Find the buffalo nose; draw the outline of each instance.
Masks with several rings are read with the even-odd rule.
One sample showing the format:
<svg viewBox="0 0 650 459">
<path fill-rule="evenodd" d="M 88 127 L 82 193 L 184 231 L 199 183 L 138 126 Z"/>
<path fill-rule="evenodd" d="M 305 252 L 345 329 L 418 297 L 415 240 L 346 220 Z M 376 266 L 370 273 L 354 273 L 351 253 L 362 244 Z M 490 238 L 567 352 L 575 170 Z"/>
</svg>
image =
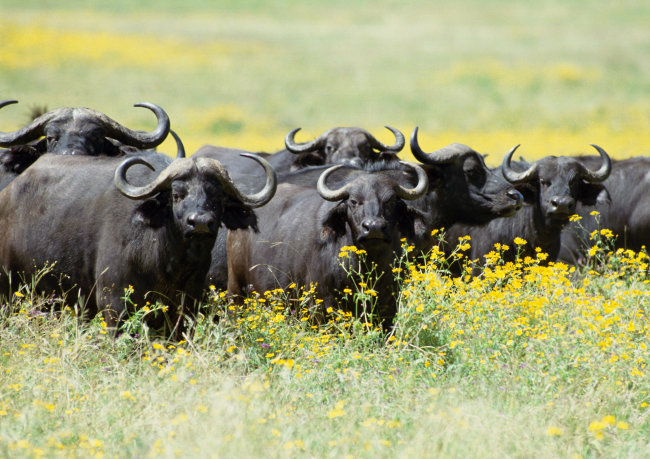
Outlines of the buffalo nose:
<svg viewBox="0 0 650 459">
<path fill-rule="evenodd" d="M 575 210 L 575 200 L 571 197 L 561 197 L 557 196 L 552 198 L 551 198 L 550 202 L 556 212 L 571 213 Z"/>
<path fill-rule="evenodd" d="M 507 191 L 506 195 L 518 203 L 521 203 L 523 200 L 523 195 L 517 190 L 513 188 Z"/>
<path fill-rule="evenodd" d="M 187 216 L 187 223 L 190 228 L 192 233 L 214 233 L 214 218 L 211 214 L 205 213 L 193 212 Z"/>
<path fill-rule="evenodd" d="M 368 218 L 363 220 L 361 225 L 362 229 L 362 236 L 366 237 L 375 238 L 383 238 L 383 231 L 386 226 L 386 221 L 382 219 L 374 218 Z"/>
</svg>

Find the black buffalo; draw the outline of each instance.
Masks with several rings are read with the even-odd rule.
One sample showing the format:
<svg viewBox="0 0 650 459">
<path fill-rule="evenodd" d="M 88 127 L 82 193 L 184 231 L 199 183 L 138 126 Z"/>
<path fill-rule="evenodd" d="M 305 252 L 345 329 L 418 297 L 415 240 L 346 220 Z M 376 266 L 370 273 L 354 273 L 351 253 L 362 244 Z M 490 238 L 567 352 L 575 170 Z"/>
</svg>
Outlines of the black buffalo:
<svg viewBox="0 0 650 459">
<path fill-rule="evenodd" d="M 123 299 L 125 288 L 131 284 L 134 289 L 132 300 L 139 306 L 158 299 L 178 306 L 186 298 L 201 298 L 205 276 L 211 261 L 210 252 L 221 224 L 230 229 L 256 228 L 256 218 L 252 209 L 265 203 L 273 196 L 276 184 L 274 171 L 263 159 L 253 158 L 266 169 L 266 184 L 261 192 L 249 195 L 240 192 L 218 161 L 202 158 L 180 158 L 158 167 L 138 156 L 127 158 L 76 156 L 58 156 L 45 154 L 0 193 L 0 223 L 4 233 L 0 245 L 0 268 L 12 274 L 12 280 L 2 274 L 2 294 L 12 295 L 7 282 L 15 286 L 17 273 L 25 273 L 28 277 L 47 264 L 53 263 L 50 274 L 40 281 L 38 288 L 46 292 L 79 292 L 86 297 L 85 303 L 90 315 L 102 310 L 107 324 L 114 326 L 127 308 Z"/>
<path fill-rule="evenodd" d="M 285 149 L 272 154 L 266 153 L 256 153 L 271 163 L 278 174 L 280 180 L 286 174 L 311 166 L 335 164 L 345 164 L 358 166 L 394 155 L 404 147 L 405 141 L 403 134 L 392 127 L 386 126 L 395 136 L 395 142 L 392 146 L 384 144 L 379 141 L 366 130 L 356 127 L 340 127 L 329 129 L 314 140 L 303 143 L 296 143 L 294 139 L 295 135 L 300 128 L 290 131 L 285 138 Z M 227 168 L 230 174 L 238 181 L 242 180 L 254 185 L 259 177 L 258 171 L 253 169 L 249 163 L 241 160 L 239 155 L 248 151 L 217 146 L 205 145 L 198 150 L 193 156 L 209 157 L 221 161 Z"/>
<path fill-rule="evenodd" d="M 374 313 L 388 325 L 396 311 L 396 286 L 392 263 L 400 248 L 400 238 L 412 236 L 419 213 L 405 203 L 416 199 L 426 192 L 428 182 L 424 169 L 411 164 L 419 179 L 414 188 L 406 188 L 398 181 L 381 171 L 374 173 L 359 171 L 340 188 L 332 190 L 325 184 L 329 175 L 343 166 L 333 166 L 322 173 L 316 187 L 288 184 L 279 185 L 276 195 L 270 203 L 258 210 L 259 232 L 254 234 L 243 231 L 229 231 L 227 236 L 228 256 L 228 289 L 231 294 L 240 295 L 250 288 L 258 292 L 262 292 L 279 287 L 286 288 L 292 283 L 300 285 L 316 284 L 316 296 L 324 301 L 324 306 L 340 307 L 357 313 L 353 300 L 343 301 L 343 290 L 356 280 L 345 272 L 339 253 L 342 246 L 353 246 L 366 251 L 366 264 L 361 269 L 368 269 L 372 263 L 379 277 L 372 293 L 378 295 Z M 355 254 L 353 260 L 343 259 L 353 267 L 357 261 Z"/>
<path fill-rule="evenodd" d="M 637 251 L 650 247 L 650 157 L 636 157 L 618 161 L 613 161 L 611 174 L 603 183 L 610 195 L 611 202 L 598 202 L 594 204 L 579 204 L 576 208 L 576 213 L 582 217 L 580 221 L 570 224 L 563 230 L 561 239 L 562 245 L 558 259 L 568 263 L 578 263 L 586 260 L 586 252 L 595 242 L 589 235 L 595 230 L 608 228 L 616 235 L 615 248 L 631 249 Z M 584 156 L 576 158 L 587 167 L 593 167 L 599 158 L 595 156 Z M 598 211 L 598 215 L 590 215 L 594 211 Z"/>
<path fill-rule="evenodd" d="M 439 241 L 432 235 L 432 230 L 458 223 L 479 224 L 487 222 L 494 218 L 513 215 L 522 205 L 522 196 L 513 186 L 486 166 L 482 155 L 465 145 L 456 143 L 430 153 L 424 152 L 418 144 L 418 128 L 411 134 L 410 145 L 413 155 L 421 162 L 420 167 L 426 172 L 428 184 L 425 194 L 410 202 L 410 208 L 417 210 L 419 216 L 408 239 L 415 247 L 414 254 L 427 253 Z M 366 163 L 361 170 L 368 172 L 381 172 L 400 182 L 415 186 L 419 179 L 413 168 L 406 167 L 392 155 L 386 158 Z M 227 287 L 226 240 L 225 234 L 220 234 L 213 250 L 213 263 L 206 283 L 222 290 Z M 278 181 L 314 189 L 321 174 L 328 166 L 316 166 L 280 175 Z M 346 166 L 335 171 L 329 175 L 332 186 L 342 186 L 353 177 L 359 174 L 359 169 Z M 248 192 L 255 190 L 242 179 L 242 189 Z M 231 163 L 225 160 L 224 165 L 227 169 Z"/>
<path fill-rule="evenodd" d="M 418 131 L 416 126 L 411 136 L 410 146 L 414 157 L 421 162 L 427 173 L 429 181 L 429 190 L 423 197 L 412 204 L 424 214 L 424 225 L 414 239 L 417 252 L 427 252 L 438 242 L 431 235 L 432 229 L 447 228 L 455 224 L 465 224 L 476 225 L 483 224 L 499 217 L 508 217 L 514 215 L 522 206 L 522 194 L 499 174 L 495 173 L 486 166 L 483 156 L 467 145 L 455 143 L 430 153 L 426 153 L 420 148 L 417 137 Z"/>
<path fill-rule="evenodd" d="M 460 236 L 470 235 L 471 239 L 471 259 L 481 262 L 484 255 L 493 250 L 496 243 L 508 245 L 512 249 L 504 255 L 510 260 L 514 258 L 515 249 L 513 240 L 518 237 L 528 242 L 519 251 L 522 256 L 533 255 L 536 247 L 548 254 L 548 261 L 556 261 L 560 248 L 560 235 L 563 228 L 569 221 L 570 216 L 574 214 L 578 202 L 593 204 L 597 202 L 606 202 L 609 198 L 607 190 L 601 183 L 607 178 L 611 170 L 611 159 L 603 149 L 594 145 L 600 155 L 600 164 L 597 170 L 588 168 L 575 158 L 550 156 L 541 159 L 532 164 L 522 163 L 511 165 L 511 158 L 518 146 L 513 148 L 505 157 L 499 170 L 508 181 L 516 185 L 518 189 L 524 196 L 524 206 L 514 217 L 495 219 L 486 224 L 477 226 L 461 225 L 453 225 L 447 233 L 447 242 L 453 247 Z"/>
<path fill-rule="evenodd" d="M 0 151 L 0 190 L 44 153 L 63 155 L 117 156 L 136 153 L 156 147 L 166 139 L 170 129 L 169 117 L 161 107 L 150 103 L 139 103 L 134 106 L 147 108 L 154 112 L 158 120 L 157 127 L 150 133 L 128 129 L 102 113 L 88 108 L 74 108 L 64 107 L 41 114 L 36 110 L 36 117 L 27 126 L 10 133 L 0 132 L 0 147 L 9 147 Z M 14 100 L 0 101 L 0 108 L 18 102 Z"/>
</svg>

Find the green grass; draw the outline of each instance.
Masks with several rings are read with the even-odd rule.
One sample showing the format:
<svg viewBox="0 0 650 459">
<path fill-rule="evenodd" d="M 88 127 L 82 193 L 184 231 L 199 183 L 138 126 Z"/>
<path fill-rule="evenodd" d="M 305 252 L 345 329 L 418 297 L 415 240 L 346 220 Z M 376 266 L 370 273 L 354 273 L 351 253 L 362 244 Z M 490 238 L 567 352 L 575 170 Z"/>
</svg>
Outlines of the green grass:
<svg viewBox="0 0 650 459">
<path fill-rule="evenodd" d="M 4 307 L 0 331 L 0 457 L 145 457 L 227 456 L 232 457 L 396 456 L 493 457 L 637 457 L 647 453 L 650 424 L 648 420 L 648 320 L 647 255 L 627 253 L 611 254 L 607 262 L 618 268 L 575 275 L 564 266 L 540 267 L 535 259 L 506 265 L 496 260 L 479 279 L 451 280 L 438 271 L 444 263 L 436 252 L 425 266 L 408 265 L 395 327 L 390 335 L 333 309 L 327 324 L 312 326 L 306 309 L 292 313 L 282 292 L 268 292 L 239 308 L 225 303 L 215 291 L 192 326 L 194 332 L 181 342 L 167 342 L 135 318 L 130 321 L 132 333 L 112 339 L 99 321 L 80 323 L 70 309 L 54 313 L 26 289 L 14 297 L 12 308 Z"/>
</svg>

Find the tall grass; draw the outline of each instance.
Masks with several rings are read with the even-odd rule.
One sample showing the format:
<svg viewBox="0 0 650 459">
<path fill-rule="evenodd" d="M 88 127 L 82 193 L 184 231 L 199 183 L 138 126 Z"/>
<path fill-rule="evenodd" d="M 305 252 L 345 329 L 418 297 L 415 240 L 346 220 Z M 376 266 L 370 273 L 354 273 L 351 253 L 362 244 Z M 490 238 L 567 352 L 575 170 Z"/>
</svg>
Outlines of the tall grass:
<svg viewBox="0 0 650 459">
<path fill-rule="evenodd" d="M 16 294 L 11 305 L 5 305 L 0 330 L 0 388 L 0 456 L 219 456 L 353 456 L 549 457 L 640 456 L 648 449 L 648 332 L 648 255 L 626 251 L 610 252 L 601 269 L 577 273 L 563 264 L 542 265 L 544 254 L 504 264 L 498 253 L 515 249 L 502 246 L 491 255 L 481 277 L 449 278 L 444 273 L 447 260 L 436 250 L 420 265 L 405 261 L 399 313 L 390 334 L 331 305 L 323 305 L 330 315 L 327 323 L 316 325 L 309 319 L 309 287 L 294 294 L 277 290 L 251 296 L 242 307 L 233 306 L 221 292 L 212 291 L 184 341 L 169 341 L 147 329 L 138 316 L 129 320 L 130 332 L 113 339 L 100 319 L 81 323 L 70 308 L 54 311 L 27 289 Z M 462 259 L 468 241 L 464 241 L 452 257 Z"/>
</svg>

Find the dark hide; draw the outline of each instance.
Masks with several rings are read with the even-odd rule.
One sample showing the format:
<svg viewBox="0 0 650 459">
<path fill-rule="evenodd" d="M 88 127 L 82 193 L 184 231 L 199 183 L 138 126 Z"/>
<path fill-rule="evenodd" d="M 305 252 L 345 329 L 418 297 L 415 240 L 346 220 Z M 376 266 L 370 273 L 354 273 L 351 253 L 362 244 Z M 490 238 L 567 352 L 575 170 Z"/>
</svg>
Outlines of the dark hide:
<svg viewBox="0 0 650 459">
<path fill-rule="evenodd" d="M 390 157 L 395 157 L 394 153 L 379 151 L 376 139 L 366 130 L 355 127 L 340 127 L 331 129 L 322 134 L 314 144 L 314 149 L 301 153 L 293 153 L 286 148 L 273 154 L 263 153 L 257 153 L 269 162 L 277 172 L 280 181 L 284 175 L 307 167 L 323 165 L 344 164 L 355 167 L 363 167 L 363 165 Z M 258 176 L 255 180 L 254 175 L 259 175 L 260 171 L 238 155 L 246 151 L 217 146 L 204 145 L 193 155 L 213 158 L 229 165 L 229 171 L 235 180 L 250 179 L 252 184 L 258 184 L 264 177 Z"/>
<path fill-rule="evenodd" d="M 637 157 L 613 162 L 611 174 L 603 183 L 609 193 L 611 201 L 579 203 L 575 212 L 583 218 L 579 222 L 571 223 L 563 230 L 561 239 L 562 245 L 558 259 L 568 263 L 578 263 L 585 260 L 587 251 L 594 243 L 589 237 L 590 233 L 597 229 L 609 229 L 617 236 L 614 247 L 640 251 L 643 247 L 650 248 L 650 157 Z M 590 168 L 597 167 L 599 156 L 582 156 L 577 159 Z M 595 216 L 589 215 L 595 210 L 601 215 Z"/>
<path fill-rule="evenodd" d="M 546 261 L 556 261 L 560 247 L 560 235 L 570 216 L 575 213 L 577 202 L 587 202 L 604 201 L 608 199 L 607 191 L 601 184 L 585 182 L 581 177 L 579 164 L 576 158 L 549 156 L 538 161 L 538 175 L 526 183 L 515 185 L 524 197 L 524 206 L 516 215 L 506 218 L 497 218 L 483 225 L 469 225 L 455 224 L 447 230 L 446 238 L 450 251 L 457 245 L 459 237 L 467 235 L 471 237 L 471 249 L 470 258 L 482 264 L 486 254 L 494 249 L 494 243 L 507 244 L 511 248 L 505 255 L 507 260 L 513 260 L 516 252 L 514 240 L 517 236 L 527 241 L 521 250 L 521 256 L 534 256 L 536 246 L 549 255 Z M 522 171 L 528 168 L 529 164 L 512 162 L 512 168 L 517 171 Z M 501 166 L 494 171 L 501 174 Z"/>
<path fill-rule="evenodd" d="M 323 199 L 313 187 L 290 184 L 279 185 L 273 201 L 258 209 L 259 233 L 229 230 L 227 238 L 228 258 L 228 291 L 235 295 L 242 295 L 249 285 L 257 292 L 286 287 L 293 282 L 300 286 L 317 283 L 317 298 L 325 300 L 321 307 L 340 307 L 356 313 L 353 303 L 340 303 L 342 290 L 353 284 L 340 265 L 339 251 L 342 246 L 354 245 L 367 251 L 367 260 L 376 264 L 381 276 L 375 289 L 379 293 L 375 313 L 388 324 L 396 312 L 396 285 L 392 267 L 395 256 L 400 250 L 400 238 L 411 235 L 419 214 L 395 194 L 394 186 L 400 182 L 383 173 L 367 173 L 357 170 L 347 183 L 352 183 L 348 198 L 338 202 L 330 202 Z"/>
<path fill-rule="evenodd" d="M 429 188 L 423 197 L 409 203 L 410 208 L 418 212 L 419 217 L 408 240 L 417 247 L 414 253 L 426 253 L 437 243 L 437 239 L 431 236 L 432 230 L 450 226 L 455 223 L 477 224 L 486 222 L 497 217 L 512 215 L 521 207 L 522 197 L 500 174 L 496 174 L 487 168 L 481 155 L 475 152 L 461 156 L 445 164 L 438 165 L 420 164 L 427 174 L 429 181 Z M 227 284 L 226 253 L 226 235 L 222 233 L 218 237 L 217 242 L 213 250 L 213 262 L 207 284 L 212 285 L 219 289 L 225 289 Z M 382 170 L 399 182 L 414 186 L 417 179 L 415 174 L 411 168 L 405 168 L 396 160 L 391 157 L 389 159 L 367 163 L 363 169 L 370 172 Z M 279 181 L 314 188 L 322 172 L 330 166 L 318 166 L 279 175 Z M 246 175 L 237 169 L 238 160 L 233 162 L 227 159 L 222 162 L 245 193 L 255 191 L 246 179 Z M 328 182 L 334 187 L 340 187 L 360 172 L 357 168 L 346 167 L 332 173 Z M 233 151 L 223 155 L 227 158 L 233 155 Z"/>
<path fill-rule="evenodd" d="M 160 300 L 169 305 L 172 319 L 179 305 L 201 297 L 205 277 L 211 260 L 209 255 L 222 220 L 231 229 L 246 228 L 255 224 L 251 210 L 244 204 L 237 205 L 213 173 L 199 171 L 195 164 L 191 172 L 174 178 L 169 188 L 146 200 L 132 200 L 119 193 L 113 182 L 114 171 L 124 158 L 76 156 L 58 156 L 45 154 L 2 191 L 0 202 L 0 223 L 4 231 L 0 246 L 0 266 L 5 270 L 30 276 L 47 263 L 54 263 L 52 275 L 44 277 L 37 287 L 45 292 L 71 292 L 68 301 L 74 301 L 77 292 L 81 291 L 89 316 L 103 310 L 107 324 L 114 326 L 125 311 L 124 290 L 131 284 L 135 290 L 132 299 L 139 307 L 150 301 Z M 172 160 L 162 155 L 147 158 L 156 168 L 155 173 L 140 164 L 128 169 L 127 179 L 134 185 L 146 185 Z M 3 295 L 11 295 L 5 273 L 0 276 Z M 14 289 L 17 281 L 15 274 L 11 281 Z M 198 215 L 202 224 L 197 226 Z"/>
<path fill-rule="evenodd" d="M 31 125 L 40 124 L 39 120 L 47 119 L 42 125 L 24 136 L 34 140 L 25 144 L 15 144 L 6 150 L 0 150 L 0 190 L 21 173 L 40 156 L 46 153 L 58 155 L 119 156 L 130 155 L 148 155 L 155 150 L 133 147 L 143 141 L 122 134 L 123 142 L 110 137 L 114 129 L 110 123 L 120 126 L 102 114 L 88 108 L 63 108 L 42 114 L 43 108 L 35 107 L 32 111 Z M 169 130 L 169 121 L 166 114 L 160 116 L 157 130 L 159 140 L 148 142 L 151 148 L 164 140 Z"/>
</svg>

